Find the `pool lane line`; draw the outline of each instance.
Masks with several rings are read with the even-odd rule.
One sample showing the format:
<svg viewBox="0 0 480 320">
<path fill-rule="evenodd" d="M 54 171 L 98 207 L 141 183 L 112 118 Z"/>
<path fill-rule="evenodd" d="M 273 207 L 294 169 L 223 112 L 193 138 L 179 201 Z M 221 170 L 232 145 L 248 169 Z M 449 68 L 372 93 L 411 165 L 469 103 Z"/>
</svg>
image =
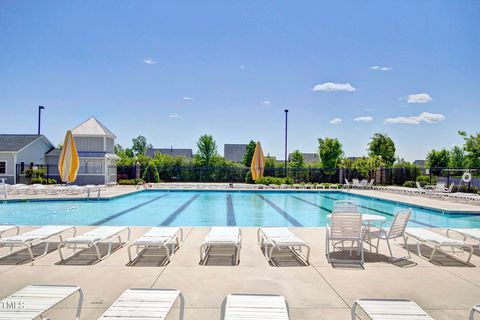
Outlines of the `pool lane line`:
<svg viewBox="0 0 480 320">
<path fill-rule="evenodd" d="M 263 195 L 257 194 L 258 198 L 259 196 L 260 198 L 274 209 L 295 227 L 303 227 L 303 225 L 297 220 L 290 215 L 285 211 L 279 207 L 274 203 L 270 200 L 264 197 Z"/>
<path fill-rule="evenodd" d="M 236 221 L 234 208 L 232 198 L 233 197 L 229 194 L 226 195 L 227 213 L 227 226 L 236 226 Z"/>
<path fill-rule="evenodd" d="M 201 195 L 199 194 L 195 194 L 193 197 L 188 200 L 181 206 L 168 216 L 159 226 L 167 226 L 171 224 L 190 204 Z"/>
<path fill-rule="evenodd" d="M 311 205 L 321 209 L 328 213 L 331 213 L 330 209 L 327 208 L 323 206 L 319 205 L 315 203 L 301 198 L 296 196 L 290 196 L 293 198 L 297 200 Z"/>
<path fill-rule="evenodd" d="M 394 214 L 378 209 L 377 209 L 362 205 L 357 205 L 358 207 L 372 211 L 394 217 Z M 415 220 L 411 219 L 409 220 L 417 224 L 431 228 L 436 228 L 435 226 L 427 223 L 422 222 Z M 340 200 L 340 199 L 324 196 L 327 198 L 335 201 Z"/>
<path fill-rule="evenodd" d="M 130 208 L 124 210 L 115 214 L 98 221 L 89 225 L 93 226 L 100 225 L 101 225 L 111 220 L 130 212 L 146 205 L 165 197 L 169 195 L 168 194 L 164 194 L 155 198 L 139 204 Z"/>
</svg>

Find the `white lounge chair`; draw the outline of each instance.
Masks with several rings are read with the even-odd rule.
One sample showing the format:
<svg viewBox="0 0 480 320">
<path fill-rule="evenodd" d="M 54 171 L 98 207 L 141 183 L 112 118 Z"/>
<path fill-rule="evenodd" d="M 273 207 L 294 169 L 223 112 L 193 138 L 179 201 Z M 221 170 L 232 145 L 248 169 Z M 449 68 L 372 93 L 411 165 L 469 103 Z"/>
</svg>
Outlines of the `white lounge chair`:
<svg viewBox="0 0 480 320">
<path fill-rule="evenodd" d="M 76 228 L 73 226 L 45 226 L 37 229 L 13 236 L 5 237 L 0 239 L 0 247 L 4 247 L 6 246 L 10 247 L 10 253 L 7 254 L 1 257 L 2 258 L 12 253 L 13 247 L 23 247 L 27 248 L 29 254 L 32 261 L 33 261 L 37 258 L 45 256 L 48 252 L 49 247 L 50 243 L 53 238 L 58 237 L 61 242 L 63 238 L 62 233 L 68 230 L 73 229 L 73 236 L 77 235 L 76 234 Z M 46 242 L 44 253 L 37 257 L 34 257 L 32 247 L 43 242 Z"/>
<path fill-rule="evenodd" d="M 480 304 L 476 304 L 478 305 L 473 306 L 470 312 L 469 316 L 469 320 L 475 320 L 475 314 L 480 314 Z"/>
<path fill-rule="evenodd" d="M 334 211 L 331 215 L 331 225 L 326 225 L 326 253 L 328 262 L 330 263 L 338 261 L 344 263 L 356 263 L 360 262 L 363 266 L 364 261 L 363 242 L 363 237 L 362 214 L 355 212 L 340 212 Z M 351 242 L 350 256 L 352 252 L 353 244 L 357 242 L 357 252 L 361 257 L 360 261 L 357 260 L 331 259 L 330 254 L 330 242 L 334 251 L 337 248 L 338 244 L 342 244 L 342 251 L 344 248 L 344 242 Z"/>
<path fill-rule="evenodd" d="M 470 252 L 468 258 L 466 259 L 466 263 L 469 263 L 473 253 L 473 246 L 463 241 L 450 238 L 447 237 L 423 228 L 408 228 L 405 230 L 406 240 L 407 244 L 409 238 L 413 238 L 416 242 L 417 252 L 420 257 L 426 258 L 421 253 L 420 247 L 420 243 L 426 244 L 432 247 L 433 249 L 428 260 L 432 261 L 437 251 L 443 252 L 444 254 L 451 255 L 442 249 L 444 247 L 448 247 L 452 249 L 452 254 L 456 259 L 461 259 L 453 253 L 453 249 L 457 248 L 461 249 L 465 248 L 469 248 Z M 408 245 L 406 250 L 409 250 Z"/>
<path fill-rule="evenodd" d="M 155 227 L 151 229 L 141 237 L 128 246 L 128 253 L 129 261 L 131 262 L 137 259 L 139 255 L 140 250 L 146 249 L 152 247 L 165 248 L 166 252 L 166 259 L 163 264 L 165 264 L 171 261 L 176 250 L 183 242 L 183 230 L 178 227 Z M 136 254 L 132 259 L 131 250 L 132 247 L 136 247 Z"/>
<path fill-rule="evenodd" d="M 16 229 L 16 235 L 18 235 L 19 231 L 19 226 L 13 225 L 0 225 L 0 239 L 2 236 L 2 234 L 12 230 Z"/>
<path fill-rule="evenodd" d="M 226 252 L 222 250 L 221 252 L 212 254 L 210 249 L 215 246 L 235 246 L 235 251 L 233 257 L 236 265 L 238 264 L 240 259 L 241 241 L 241 232 L 240 228 L 236 227 L 212 227 L 209 232 L 200 248 L 200 263 L 204 265 L 207 261 L 208 256 L 232 256 L 231 252 Z"/>
<path fill-rule="evenodd" d="M 407 240 L 405 234 L 405 230 L 407 226 L 410 217 L 412 213 L 412 209 L 406 209 L 404 210 L 399 210 L 395 215 L 392 224 L 390 228 L 379 228 L 373 231 L 369 231 L 365 236 L 370 244 L 372 239 L 377 239 L 376 252 L 378 253 L 380 239 L 385 240 L 390 254 L 390 259 L 393 260 L 394 258 L 389 240 L 395 240 L 399 238 L 404 238 L 405 247 L 407 247 Z M 408 251 L 409 257 L 410 259 L 410 254 Z"/>
<path fill-rule="evenodd" d="M 100 320 L 109 320 L 132 319 L 144 320 L 147 319 L 166 319 L 177 299 L 180 299 L 179 320 L 183 319 L 184 315 L 184 298 L 180 291 L 176 289 L 135 288 L 131 288 L 124 291 L 120 297 L 97 319 Z"/>
<path fill-rule="evenodd" d="M 478 243 L 480 250 L 480 228 L 461 229 L 457 228 L 450 228 L 452 229 L 447 229 L 447 236 L 450 237 L 450 233 L 453 232 L 460 234 L 463 238 L 463 241 L 466 241 L 467 238 L 472 240 Z"/>
<path fill-rule="evenodd" d="M 43 319 L 48 319 L 42 317 L 45 313 L 76 293 L 79 292 L 79 298 L 77 306 L 75 319 L 79 320 L 83 301 L 83 294 L 82 290 L 79 286 L 71 285 L 29 285 L 6 298 L 0 301 L 0 306 L 5 306 L 14 304 L 15 308 L 8 308 L 6 307 L 0 308 L 0 319 L 5 320 L 9 319 L 13 320 L 28 319 L 36 319 L 40 317 Z"/>
<path fill-rule="evenodd" d="M 128 231 L 127 242 L 128 242 L 130 238 L 130 227 L 102 226 L 87 232 L 82 235 L 66 239 L 60 242 L 58 246 L 58 250 L 61 261 L 66 260 L 65 259 L 62 253 L 62 248 L 67 248 L 75 250 L 71 256 L 75 254 L 78 246 L 83 247 L 82 249 L 87 249 L 93 247 L 95 248 L 96 254 L 99 261 L 108 257 L 111 253 L 114 240 L 118 240 L 120 246 L 122 245 L 121 232 Z M 102 257 L 98 245 L 103 242 L 108 243 L 108 250 L 106 255 Z"/>
<path fill-rule="evenodd" d="M 385 320 L 387 319 L 396 320 L 433 320 L 424 310 L 413 301 L 406 299 L 358 299 L 353 303 L 351 310 L 351 320 L 357 320 L 356 311 L 357 307 L 363 310 L 371 319 Z"/>
<path fill-rule="evenodd" d="M 274 249 L 283 250 L 285 249 L 290 251 L 300 258 L 307 264 L 309 263 L 310 248 L 303 240 L 299 238 L 289 230 L 284 227 L 274 227 L 270 228 L 259 228 L 257 231 L 257 242 L 260 247 L 264 249 L 264 254 L 268 261 L 274 265 L 276 264 L 272 258 L 272 254 Z M 308 249 L 305 257 L 302 252 L 302 248 Z"/>
<path fill-rule="evenodd" d="M 223 301 L 221 309 L 221 320 L 241 320 L 245 319 L 254 320 L 263 320 L 267 319 L 276 320 L 289 320 L 289 309 L 286 299 L 282 296 L 278 295 L 256 294 L 229 294 Z"/>
</svg>

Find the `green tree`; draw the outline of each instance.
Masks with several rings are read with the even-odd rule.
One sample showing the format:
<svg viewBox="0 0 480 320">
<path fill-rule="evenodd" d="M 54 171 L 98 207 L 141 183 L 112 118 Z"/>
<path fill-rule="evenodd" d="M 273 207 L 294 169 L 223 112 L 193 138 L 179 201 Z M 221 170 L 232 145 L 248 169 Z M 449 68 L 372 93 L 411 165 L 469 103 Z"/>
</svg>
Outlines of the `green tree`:
<svg viewBox="0 0 480 320">
<path fill-rule="evenodd" d="M 325 139 L 318 139 L 319 145 L 319 156 L 322 168 L 330 169 L 334 169 L 338 167 L 340 163 L 343 156 L 342 144 L 337 140 L 339 139 L 326 137 Z"/>
<path fill-rule="evenodd" d="M 467 135 L 466 131 L 459 131 L 459 134 L 463 137 L 465 141 L 464 146 L 466 166 L 470 167 L 468 168 L 480 167 L 480 132 L 477 132 L 474 136 L 474 134 Z"/>
<path fill-rule="evenodd" d="M 448 167 L 450 158 L 450 155 L 448 150 L 444 149 L 438 151 L 433 149 L 427 155 L 426 167 L 433 168 L 439 167 L 438 168 Z"/>
<path fill-rule="evenodd" d="M 380 133 L 375 133 L 371 139 L 368 145 L 368 155 L 371 157 L 376 156 L 380 156 L 383 160 L 386 165 L 390 166 L 394 163 L 395 159 L 395 153 L 396 149 L 393 141 L 388 135 Z"/>
<path fill-rule="evenodd" d="M 272 157 L 265 157 L 265 168 L 275 168 L 276 166 L 276 160 Z"/>
<path fill-rule="evenodd" d="M 217 145 L 212 135 L 203 135 L 198 139 L 197 144 L 198 151 L 195 155 L 194 164 L 201 166 L 212 166 L 212 159 L 218 155 L 217 150 Z"/>
<path fill-rule="evenodd" d="M 251 140 L 247 145 L 245 154 L 244 155 L 242 160 L 242 164 L 246 167 L 250 167 L 253 156 L 255 151 L 256 145 L 255 141 Z"/>
<path fill-rule="evenodd" d="M 450 153 L 449 166 L 453 168 L 464 168 L 465 166 L 465 153 L 463 148 L 455 145 L 451 150 Z"/>
<path fill-rule="evenodd" d="M 152 148 L 152 145 L 147 143 L 147 141 L 146 137 L 140 135 L 137 137 L 132 139 L 132 150 L 135 156 L 139 155 L 140 154 L 145 154 L 145 153 L 148 148 Z"/>
<path fill-rule="evenodd" d="M 292 154 L 290 159 L 289 160 L 288 166 L 291 168 L 304 168 L 305 166 L 304 157 L 302 153 L 298 150 L 294 150 Z"/>
<path fill-rule="evenodd" d="M 157 169 L 153 164 L 149 164 L 146 168 L 143 174 L 142 179 L 146 182 L 152 182 L 157 183 L 160 181 L 159 177 L 159 173 Z"/>
</svg>

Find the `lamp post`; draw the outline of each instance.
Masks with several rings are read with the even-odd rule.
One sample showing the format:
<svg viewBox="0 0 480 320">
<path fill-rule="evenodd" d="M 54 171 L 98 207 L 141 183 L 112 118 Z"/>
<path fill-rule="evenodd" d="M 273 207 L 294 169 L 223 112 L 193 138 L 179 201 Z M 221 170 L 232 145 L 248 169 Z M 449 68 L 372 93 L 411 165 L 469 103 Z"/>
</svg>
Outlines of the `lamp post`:
<svg viewBox="0 0 480 320">
<path fill-rule="evenodd" d="M 39 106 L 38 109 L 38 135 L 42 134 L 41 133 L 41 110 L 43 110 L 46 108 L 43 106 Z"/>
<path fill-rule="evenodd" d="M 285 114 L 285 159 L 284 165 L 285 171 L 285 177 L 287 177 L 287 160 L 288 162 L 287 155 L 288 157 L 287 150 L 287 145 L 288 127 L 288 109 L 286 109 L 284 110 Z"/>
</svg>

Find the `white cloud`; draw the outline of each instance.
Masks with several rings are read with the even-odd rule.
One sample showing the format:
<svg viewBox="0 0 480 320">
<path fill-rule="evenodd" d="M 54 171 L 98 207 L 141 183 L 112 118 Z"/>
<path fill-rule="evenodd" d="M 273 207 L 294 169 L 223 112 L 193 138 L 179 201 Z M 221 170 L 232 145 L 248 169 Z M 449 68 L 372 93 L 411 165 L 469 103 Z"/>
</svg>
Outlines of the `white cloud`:
<svg viewBox="0 0 480 320">
<path fill-rule="evenodd" d="M 333 125 L 340 124 L 343 120 L 339 118 L 335 118 L 331 120 L 330 123 L 331 124 L 335 124 Z"/>
<path fill-rule="evenodd" d="M 379 66 L 375 65 L 377 66 L 371 66 L 370 68 L 371 70 L 382 71 L 388 71 L 392 70 L 392 67 L 386 66 Z"/>
<path fill-rule="evenodd" d="M 369 122 L 373 121 L 373 117 L 369 116 L 362 116 L 354 118 L 354 121 L 359 122 L 369 123 Z"/>
<path fill-rule="evenodd" d="M 429 102 L 433 100 L 429 94 L 425 93 L 419 93 L 417 94 L 411 94 L 407 96 L 407 103 L 425 103 Z"/>
<path fill-rule="evenodd" d="M 182 119 L 182 117 L 180 115 L 176 114 L 172 114 L 168 116 L 169 118 L 176 119 Z"/>
<path fill-rule="evenodd" d="M 150 65 L 152 64 L 156 64 L 157 62 L 157 61 L 151 58 L 147 58 L 143 60 L 143 62 Z"/>
<path fill-rule="evenodd" d="M 194 99 L 193 98 L 188 96 L 184 96 L 182 99 L 185 101 L 193 101 Z"/>
<path fill-rule="evenodd" d="M 343 91 L 352 92 L 357 90 L 349 83 L 339 83 L 327 82 L 322 84 L 318 84 L 313 87 L 313 91 L 324 91 L 328 92 L 339 91 Z"/>
<path fill-rule="evenodd" d="M 263 100 L 263 104 L 266 106 L 271 106 L 271 102 L 269 100 L 265 100 L 264 102 Z"/>
<path fill-rule="evenodd" d="M 436 123 L 442 121 L 446 119 L 444 115 L 442 114 L 435 114 L 426 112 L 422 112 L 421 114 L 417 116 L 401 117 L 391 118 L 387 118 L 385 119 L 385 123 L 399 124 L 412 124 L 416 125 L 422 123 L 422 122 L 431 123 Z"/>
</svg>

